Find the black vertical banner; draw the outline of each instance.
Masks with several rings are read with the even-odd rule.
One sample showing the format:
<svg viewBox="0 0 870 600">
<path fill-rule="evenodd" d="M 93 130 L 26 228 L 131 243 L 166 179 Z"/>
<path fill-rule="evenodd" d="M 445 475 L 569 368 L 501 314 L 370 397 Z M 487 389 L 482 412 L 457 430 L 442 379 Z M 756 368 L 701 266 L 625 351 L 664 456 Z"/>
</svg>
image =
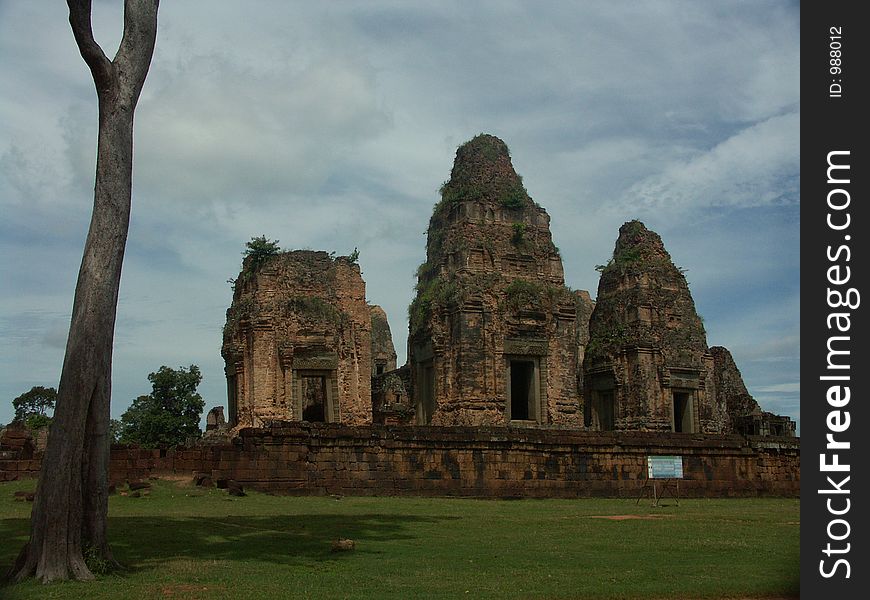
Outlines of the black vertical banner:
<svg viewBox="0 0 870 600">
<path fill-rule="evenodd" d="M 801 13 L 801 521 L 801 597 L 809 598 L 853 599 L 867 597 L 870 579 L 870 533 L 867 529 L 868 493 L 870 486 L 870 415 L 868 410 L 870 373 L 867 348 L 870 343 L 866 314 L 870 307 L 870 290 L 866 285 L 868 268 L 867 239 L 870 234 L 870 211 L 866 209 L 868 168 L 866 123 L 870 109 L 866 88 L 870 64 L 867 41 L 870 36 L 870 23 L 858 15 L 863 3 L 836 1 L 804 2 Z"/>
</svg>

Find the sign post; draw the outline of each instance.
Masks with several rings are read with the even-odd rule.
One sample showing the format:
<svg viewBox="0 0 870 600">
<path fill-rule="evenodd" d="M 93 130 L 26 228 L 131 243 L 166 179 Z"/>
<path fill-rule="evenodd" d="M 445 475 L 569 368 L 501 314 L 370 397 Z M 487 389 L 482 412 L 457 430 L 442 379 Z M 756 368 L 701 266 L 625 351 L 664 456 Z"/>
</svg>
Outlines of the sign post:
<svg viewBox="0 0 870 600">
<path fill-rule="evenodd" d="M 651 489 L 653 500 L 652 506 L 656 508 L 660 499 L 670 490 L 679 507 L 679 481 L 683 476 L 682 456 L 647 456 L 647 477 L 636 502 L 638 505 L 641 498 Z M 656 480 L 662 480 L 661 494 L 658 493 Z"/>
</svg>

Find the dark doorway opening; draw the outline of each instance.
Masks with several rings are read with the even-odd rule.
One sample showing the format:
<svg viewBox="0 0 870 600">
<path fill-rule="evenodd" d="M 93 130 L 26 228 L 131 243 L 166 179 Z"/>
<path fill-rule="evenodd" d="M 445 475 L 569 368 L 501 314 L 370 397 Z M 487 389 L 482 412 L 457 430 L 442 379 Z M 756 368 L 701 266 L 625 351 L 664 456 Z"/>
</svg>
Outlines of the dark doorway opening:
<svg viewBox="0 0 870 600">
<path fill-rule="evenodd" d="M 435 411 L 435 373 L 432 359 L 420 364 L 418 373 L 419 383 L 417 420 L 418 424 L 429 424 Z"/>
<path fill-rule="evenodd" d="M 312 422 L 326 422 L 327 390 L 327 382 L 325 376 L 301 376 L 302 402 L 302 420 Z"/>
<path fill-rule="evenodd" d="M 523 360 L 510 360 L 510 369 L 511 410 L 510 415 L 511 420 L 528 420 L 532 418 L 534 395 L 534 362 Z"/>
<path fill-rule="evenodd" d="M 599 429 L 602 431 L 611 431 L 615 429 L 614 404 L 614 395 L 613 391 L 602 391 L 598 393 L 598 413 Z"/>
<path fill-rule="evenodd" d="M 237 377 L 235 374 L 227 376 L 228 408 L 228 423 L 231 427 L 236 425 L 238 422 L 238 408 L 237 385 Z"/>
<path fill-rule="evenodd" d="M 673 392 L 673 409 L 674 431 L 684 433 L 693 433 L 692 405 L 692 397 L 691 393 L 685 392 Z"/>
</svg>

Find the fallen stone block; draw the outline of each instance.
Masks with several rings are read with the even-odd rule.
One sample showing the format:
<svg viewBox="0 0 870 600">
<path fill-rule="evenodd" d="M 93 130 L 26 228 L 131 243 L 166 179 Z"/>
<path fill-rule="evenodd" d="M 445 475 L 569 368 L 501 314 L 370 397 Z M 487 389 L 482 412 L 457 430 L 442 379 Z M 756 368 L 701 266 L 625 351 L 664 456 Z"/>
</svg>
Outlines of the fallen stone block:
<svg viewBox="0 0 870 600">
<path fill-rule="evenodd" d="M 355 548 L 355 544 L 354 540 L 350 539 L 342 538 L 333 541 L 331 550 L 334 552 L 338 552 L 353 551 Z"/>
</svg>

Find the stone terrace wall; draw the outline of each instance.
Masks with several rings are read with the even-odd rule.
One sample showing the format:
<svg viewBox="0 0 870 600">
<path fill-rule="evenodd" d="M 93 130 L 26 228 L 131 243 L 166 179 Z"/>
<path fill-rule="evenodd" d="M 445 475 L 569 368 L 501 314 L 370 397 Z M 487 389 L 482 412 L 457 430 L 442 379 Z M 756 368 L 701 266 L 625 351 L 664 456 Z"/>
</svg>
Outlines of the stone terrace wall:
<svg viewBox="0 0 870 600">
<path fill-rule="evenodd" d="M 233 445 L 196 447 L 191 449 L 145 450 L 115 446 L 112 451 L 110 481 L 136 480 L 153 475 L 208 473 L 214 478 L 231 478 L 250 488 L 293 494 L 396 495 L 503 497 L 633 497 L 639 494 L 646 473 L 645 460 L 648 454 L 683 455 L 685 477 L 680 483 L 681 496 L 694 497 L 749 496 L 771 495 L 798 496 L 800 489 L 800 442 L 794 438 L 746 438 L 734 435 L 710 436 L 648 432 L 574 432 L 534 429 L 397 427 L 283 423 L 257 429 L 244 429 Z M 0 461 L 0 479 L 13 477 L 18 461 Z M 23 460 L 21 476 L 32 476 L 38 460 Z"/>
</svg>

